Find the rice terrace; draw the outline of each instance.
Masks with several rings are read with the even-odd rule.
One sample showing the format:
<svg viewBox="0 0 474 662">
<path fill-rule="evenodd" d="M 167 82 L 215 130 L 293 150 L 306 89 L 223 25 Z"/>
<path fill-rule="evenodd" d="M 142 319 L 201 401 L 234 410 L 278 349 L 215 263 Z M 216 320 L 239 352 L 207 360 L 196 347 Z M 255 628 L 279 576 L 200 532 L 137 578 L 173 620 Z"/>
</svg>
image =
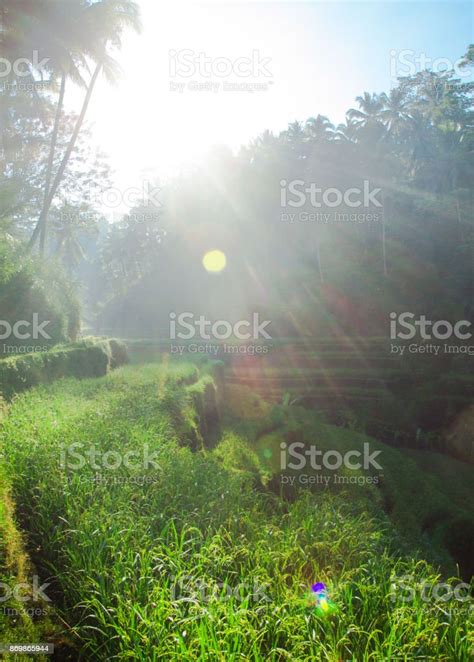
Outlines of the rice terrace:
<svg viewBox="0 0 474 662">
<path fill-rule="evenodd" d="M 0 655 L 4 660 L 234 662 L 470 662 L 474 657 L 474 53 L 471 3 L 463 1 L 225 2 L 130 0 L 2 0 L 0 14 Z"/>
</svg>

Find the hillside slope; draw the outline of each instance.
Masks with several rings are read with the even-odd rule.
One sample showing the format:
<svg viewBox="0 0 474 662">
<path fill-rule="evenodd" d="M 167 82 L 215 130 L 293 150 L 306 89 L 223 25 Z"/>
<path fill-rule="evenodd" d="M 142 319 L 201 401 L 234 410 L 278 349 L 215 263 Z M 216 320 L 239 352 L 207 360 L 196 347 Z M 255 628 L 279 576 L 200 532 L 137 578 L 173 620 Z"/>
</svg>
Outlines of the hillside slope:
<svg viewBox="0 0 474 662">
<path fill-rule="evenodd" d="M 209 366 L 177 362 L 124 368 L 97 380 L 66 380 L 25 393 L 15 400 L 1 432 L 1 445 L 21 524 L 28 535 L 29 549 L 39 570 L 52 576 L 56 607 L 78 637 L 84 659 L 191 660 L 364 660 L 400 657 L 404 659 L 468 660 L 473 647 L 470 600 L 439 600 L 433 590 L 442 577 L 421 555 L 425 548 L 448 567 L 452 560 L 441 536 L 427 534 L 426 523 L 432 508 L 437 517 L 450 507 L 467 520 L 467 514 L 439 492 L 439 481 L 397 450 L 369 439 L 381 452 L 385 486 L 350 484 L 331 489 L 298 489 L 293 493 L 278 490 L 274 444 L 296 439 L 345 452 L 368 438 L 322 423 L 312 413 L 292 407 L 272 409 L 244 390 L 220 396 Z M 326 584 L 330 606 L 323 612 L 314 602 L 311 585 L 317 582 Z M 244 409 L 252 402 L 252 415 L 235 418 L 236 408 Z M 124 462 L 132 450 L 138 462 Z M 422 527 L 426 540 L 415 540 Z M 453 577 L 451 587 L 462 581 Z"/>
</svg>

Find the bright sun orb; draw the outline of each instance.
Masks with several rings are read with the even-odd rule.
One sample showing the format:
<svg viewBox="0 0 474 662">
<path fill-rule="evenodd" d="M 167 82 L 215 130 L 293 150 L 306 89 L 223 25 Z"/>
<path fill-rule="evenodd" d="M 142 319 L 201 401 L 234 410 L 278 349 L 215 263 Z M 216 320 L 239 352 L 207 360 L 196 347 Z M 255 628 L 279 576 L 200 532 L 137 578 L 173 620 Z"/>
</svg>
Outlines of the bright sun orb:
<svg viewBox="0 0 474 662">
<path fill-rule="evenodd" d="M 209 272 L 217 273 L 222 271 L 226 265 L 226 256 L 222 251 L 218 250 L 213 250 L 206 253 L 203 258 L 202 262 L 206 270 Z"/>
</svg>

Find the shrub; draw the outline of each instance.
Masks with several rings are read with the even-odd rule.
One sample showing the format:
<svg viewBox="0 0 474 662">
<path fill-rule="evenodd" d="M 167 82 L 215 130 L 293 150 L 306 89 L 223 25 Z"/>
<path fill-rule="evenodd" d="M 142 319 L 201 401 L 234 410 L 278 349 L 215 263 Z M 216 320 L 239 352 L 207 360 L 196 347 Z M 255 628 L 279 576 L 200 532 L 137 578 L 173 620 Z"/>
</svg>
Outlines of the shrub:
<svg viewBox="0 0 474 662">
<path fill-rule="evenodd" d="M 50 346 L 69 340 L 75 341 L 80 329 L 80 308 L 75 284 L 71 282 L 59 265 L 52 263 L 46 265 L 31 257 L 26 258 L 22 255 L 18 246 L 5 243 L 0 241 L 0 318 L 13 326 L 19 320 L 31 321 L 35 313 L 40 323 L 48 321 L 45 331 L 50 338 L 21 339 L 10 336 L 6 344 L 11 348 L 24 348 L 30 345 Z M 9 352 L 0 342 L 0 355 Z"/>
<path fill-rule="evenodd" d="M 60 346 L 46 352 L 38 352 L 0 360 L 0 390 L 5 398 L 10 398 L 15 393 L 39 384 L 51 382 L 64 377 L 74 377 L 78 378 L 97 377 L 105 375 L 109 369 L 116 368 L 127 361 L 126 345 L 118 340 L 94 339 L 87 339 L 81 342 L 72 345 Z"/>
<path fill-rule="evenodd" d="M 116 339 L 110 339 L 109 344 L 111 352 L 111 369 L 116 368 L 129 362 L 129 358 L 126 345 L 123 342 Z"/>
</svg>

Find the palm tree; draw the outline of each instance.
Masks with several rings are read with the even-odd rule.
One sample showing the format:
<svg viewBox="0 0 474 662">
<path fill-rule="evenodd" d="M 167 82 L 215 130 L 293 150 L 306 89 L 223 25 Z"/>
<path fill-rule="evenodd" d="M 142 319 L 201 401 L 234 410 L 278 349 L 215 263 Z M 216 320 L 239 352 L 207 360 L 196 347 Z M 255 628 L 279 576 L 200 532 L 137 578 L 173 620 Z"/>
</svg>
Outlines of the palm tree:
<svg viewBox="0 0 474 662">
<path fill-rule="evenodd" d="M 367 92 L 364 92 L 363 96 L 357 96 L 356 101 L 359 105 L 359 109 L 348 109 L 347 114 L 348 118 L 355 121 L 362 126 L 367 126 L 380 123 L 380 114 L 383 108 L 383 98 L 379 95 L 375 93 L 371 94 Z"/>
<path fill-rule="evenodd" d="M 98 234 L 98 227 L 97 222 L 87 205 L 72 205 L 66 202 L 57 210 L 52 213 L 52 230 L 56 238 L 56 253 L 63 261 L 70 274 L 86 257 L 79 239 L 93 236 Z"/>
<path fill-rule="evenodd" d="M 464 68 L 468 67 L 470 64 L 474 64 L 474 44 L 470 44 L 466 53 L 463 57 L 460 65 L 463 69 Z"/>
<path fill-rule="evenodd" d="M 406 92 L 404 86 L 400 86 L 392 89 L 388 95 L 384 93 L 380 96 L 383 107 L 380 111 L 380 116 L 386 127 L 389 132 L 395 132 L 403 125 L 404 125 L 409 115 L 407 108 Z"/>
<path fill-rule="evenodd" d="M 299 161 L 299 160 L 306 159 L 308 149 L 305 145 L 305 137 L 306 137 L 303 123 L 296 120 L 289 124 L 287 129 L 279 134 L 279 138 L 283 148 L 283 152 Z"/>
<path fill-rule="evenodd" d="M 308 139 L 317 142 L 325 142 L 332 139 L 335 134 L 335 127 L 326 116 L 318 114 L 317 117 L 311 117 L 305 122 L 304 131 Z"/>
<path fill-rule="evenodd" d="M 108 51 L 109 44 L 118 49 L 121 45 L 121 36 L 124 28 L 130 27 L 138 31 L 140 29 L 139 10 L 135 0 L 100 0 L 83 7 L 80 17 L 87 39 L 83 46 L 83 57 L 95 61 L 95 68 L 90 78 L 79 116 L 55 177 L 51 185 L 45 189 L 45 194 L 39 218 L 29 243 L 29 248 L 33 247 L 39 235 L 43 235 L 42 243 L 44 248 L 44 238 L 46 231 L 48 213 L 57 190 L 60 184 L 83 123 L 98 76 L 102 70 L 107 78 L 111 83 L 117 79 L 119 69 L 117 64 Z"/>
<path fill-rule="evenodd" d="M 243 148 L 241 153 L 247 158 L 250 163 L 254 163 L 259 157 L 266 157 L 271 156 L 279 144 L 279 140 L 270 130 L 266 130 L 255 139 L 251 141 L 247 148 Z"/>
<path fill-rule="evenodd" d="M 43 205 L 45 204 L 51 185 L 52 171 L 60 122 L 63 108 L 64 97 L 67 78 L 82 88 L 87 88 L 82 72 L 88 69 L 86 55 L 92 55 L 88 51 L 88 36 L 84 20 L 82 20 L 84 13 L 84 3 L 80 0 L 69 0 L 68 4 L 59 2 L 53 4 L 53 15 L 47 15 L 48 27 L 44 29 L 44 40 L 48 45 L 48 68 L 52 79 L 60 78 L 60 84 L 55 116 L 51 137 L 44 188 Z M 44 254 L 47 218 L 41 227 L 40 244 L 40 255 Z M 51 26 L 57 26 L 61 25 L 61 30 L 51 30 Z"/>
<path fill-rule="evenodd" d="M 356 143 L 357 141 L 357 136 L 360 128 L 359 124 L 356 120 L 346 117 L 346 122 L 338 125 L 335 131 L 334 137 L 337 142 Z"/>
<path fill-rule="evenodd" d="M 289 124 L 287 130 L 280 133 L 280 138 L 288 144 L 297 149 L 303 143 L 305 136 L 304 128 L 302 122 L 296 120 Z"/>
<path fill-rule="evenodd" d="M 276 144 L 278 140 L 274 134 L 270 130 L 265 130 L 262 134 L 257 137 L 254 142 L 257 147 L 262 148 L 267 148 L 272 147 Z"/>
</svg>

